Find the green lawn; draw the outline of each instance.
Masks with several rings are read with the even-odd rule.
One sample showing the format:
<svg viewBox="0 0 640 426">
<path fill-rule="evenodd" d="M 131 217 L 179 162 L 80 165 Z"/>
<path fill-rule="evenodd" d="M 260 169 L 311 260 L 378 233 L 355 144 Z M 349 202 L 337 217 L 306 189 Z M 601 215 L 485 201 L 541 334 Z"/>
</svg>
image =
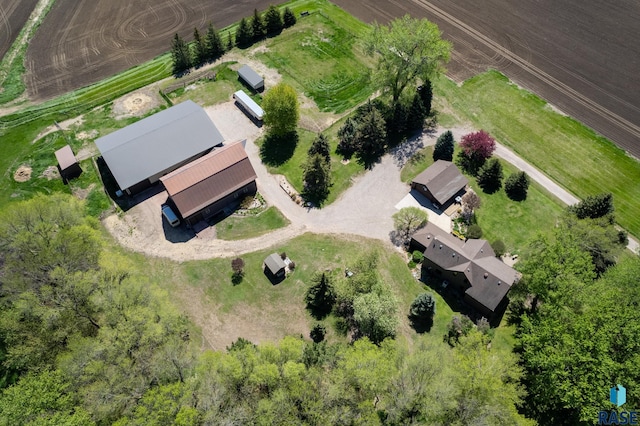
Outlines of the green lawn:
<svg viewBox="0 0 640 426">
<path fill-rule="evenodd" d="M 235 215 L 227 218 L 215 225 L 217 237 L 224 240 L 235 240 L 246 239 L 262 235 L 276 229 L 287 226 L 289 222 L 276 207 L 270 207 L 258 214 L 242 216 Z"/>
<path fill-rule="evenodd" d="M 401 171 L 401 182 L 410 183 L 414 178 L 434 163 L 433 158 L 433 146 L 428 146 L 419 151 L 411 157 L 407 163 L 403 167 Z"/>
<path fill-rule="evenodd" d="M 343 112 L 365 101 L 373 91 L 370 79 L 369 60 L 363 56 L 355 43 L 356 35 L 352 31 L 362 30 L 362 23 L 354 24 L 358 21 L 341 16 L 339 10 L 330 9 L 332 14 L 315 13 L 300 19 L 293 29 L 285 31 L 279 37 L 268 40 L 266 52 L 256 55 L 267 65 L 278 70 L 284 76 L 307 95 L 315 101 L 321 111 Z"/>
<path fill-rule="evenodd" d="M 604 192 L 613 192 L 617 222 L 635 236 L 640 236 L 640 181 L 640 163 L 626 154 L 612 143 L 576 121 L 556 112 L 545 102 L 533 94 L 519 88 L 498 72 L 491 71 L 470 79 L 460 86 L 445 78 L 439 79 L 434 86 L 435 97 L 440 98 L 438 106 L 446 115 L 467 121 L 491 133 L 500 142 L 510 147 L 522 157 L 580 198 Z"/>
</svg>

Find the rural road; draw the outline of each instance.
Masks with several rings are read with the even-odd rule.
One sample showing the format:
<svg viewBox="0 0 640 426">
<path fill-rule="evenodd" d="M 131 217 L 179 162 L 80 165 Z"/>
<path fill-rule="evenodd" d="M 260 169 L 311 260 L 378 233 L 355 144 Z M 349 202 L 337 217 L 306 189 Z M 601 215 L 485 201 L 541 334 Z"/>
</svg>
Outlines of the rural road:
<svg viewBox="0 0 640 426">
<path fill-rule="evenodd" d="M 305 232 L 356 235 L 378 239 L 390 244 L 390 234 L 393 229 L 392 215 L 397 211 L 395 206 L 409 193 L 409 186 L 400 180 L 401 168 L 412 154 L 425 146 L 433 145 L 438 135 L 446 129 L 438 129 L 434 132 L 426 132 L 383 157 L 371 170 L 354 178 L 351 186 L 333 203 L 322 209 L 309 209 L 296 204 L 280 186 L 280 177 L 270 174 L 260 160 L 259 147 L 253 142 L 261 133 L 231 102 L 207 109 L 227 141 L 238 137 L 238 129 L 250 129 L 241 136 L 247 138 L 246 150 L 257 174 L 258 190 L 269 204 L 276 206 L 290 222 L 288 226 L 251 239 L 236 241 L 228 241 L 207 237 L 195 237 L 171 241 L 165 236 L 161 217 L 156 214 L 153 206 L 142 203 L 120 218 L 116 214 L 105 219 L 104 224 L 121 244 L 133 250 L 153 256 L 165 257 L 180 261 L 236 256 L 281 244 Z M 574 204 L 579 200 L 502 145 L 497 144 L 496 154 L 525 172 L 533 179 L 566 204 Z M 456 141 L 472 130 L 463 128 L 452 129 Z M 165 201 L 167 193 L 162 192 L 157 195 L 156 205 Z M 637 250 L 637 242 L 630 240 L 630 249 Z"/>
</svg>

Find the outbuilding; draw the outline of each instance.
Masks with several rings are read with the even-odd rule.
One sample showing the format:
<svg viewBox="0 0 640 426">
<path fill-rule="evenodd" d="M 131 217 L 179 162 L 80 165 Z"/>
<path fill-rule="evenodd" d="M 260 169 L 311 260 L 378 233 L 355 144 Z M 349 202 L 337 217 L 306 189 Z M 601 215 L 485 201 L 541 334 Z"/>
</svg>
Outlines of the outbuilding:
<svg viewBox="0 0 640 426">
<path fill-rule="evenodd" d="M 243 91 L 241 90 L 234 93 L 233 97 L 238 105 L 251 117 L 259 122 L 263 120 L 264 112 L 262 108 L 254 101 Z"/>
<path fill-rule="evenodd" d="M 285 275 L 285 271 L 286 265 L 281 256 L 276 253 L 273 253 L 267 257 L 264 261 L 264 272 L 270 279 L 275 280 L 280 280 L 284 279 Z"/>
<path fill-rule="evenodd" d="M 210 152 L 213 147 L 221 145 L 224 139 L 203 108 L 190 100 L 169 108 L 96 140 L 96 144 L 105 162 L 121 190 L 130 194 L 138 192 L 159 181 L 160 177 Z"/>
<path fill-rule="evenodd" d="M 58 163 L 58 169 L 61 176 L 65 184 L 70 180 L 79 176 L 82 174 L 82 170 L 70 146 L 66 144 L 64 147 L 56 151 L 55 152 L 55 156 Z"/>
<path fill-rule="evenodd" d="M 225 209 L 239 203 L 245 197 L 255 195 L 257 190 L 256 179 L 257 175 L 251 164 L 242 142 L 238 141 L 218 148 L 201 157 L 160 178 L 169 196 L 170 201 L 176 208 L 181 217 L 191 226 L 203 220 L 207 220 L 220 213 Z"/>
<path fill-rule="evenodd" d="M 468 180 L 452 162 L 442 160 L 438 160 L 415 178 L 411 183 L 411 187 L 421 193 L 440 208 L 448 203 L 457 196 L 461 195 L 465 190 Z"/>
<path fill-rule="evenodd" d="M 238 77 L 243 81 L 251 88 L 255 91 L 260 91 L 264 90 L 264 79 L 251 68 L 247 65 L 243 65 L 238 71 Z"/>
</svg>

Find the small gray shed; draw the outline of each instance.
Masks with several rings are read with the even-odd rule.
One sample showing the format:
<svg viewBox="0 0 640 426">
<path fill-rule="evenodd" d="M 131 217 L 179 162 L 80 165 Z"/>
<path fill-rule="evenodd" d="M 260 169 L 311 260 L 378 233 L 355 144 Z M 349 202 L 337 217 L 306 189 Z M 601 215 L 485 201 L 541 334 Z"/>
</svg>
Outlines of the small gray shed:
<svg viewBox="0 0 640 426">
<path fill-rule="evenodd" d="M 284 278 L 286 265 L 282 259 L 277 253 L 273 253 L 264 260 L 265 272 L 267 275 L 276 279 L 280 279 Z"/>
<path fill-rule="evenodd" d="M 256 91 L 260 91 L 264 89 L 264 79 L 259 75 L 251 68 L 247 65 L 243 65 L 238 71 L 238 75 L 240 79 L 244 81 L 249 87 Z"/>
</svg>

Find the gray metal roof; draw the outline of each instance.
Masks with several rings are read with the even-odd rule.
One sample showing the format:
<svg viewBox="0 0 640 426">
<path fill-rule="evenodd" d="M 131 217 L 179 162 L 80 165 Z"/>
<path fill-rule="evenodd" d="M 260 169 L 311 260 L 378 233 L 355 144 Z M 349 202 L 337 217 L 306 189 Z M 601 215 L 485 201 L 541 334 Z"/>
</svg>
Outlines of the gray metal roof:
<svg viewBox="0 0 640 426">
<path fill-rule="evenodd" d="M 251 68 L 247 65 L 243 65 L 238 71 L 238 75 L 252 87 L 252 88 L 257 89 L 264 85 L 264 79 L 259 75 Z"/>
<path fill-rule="evenodd" d="M 96 144 L 119 186 L 123 190 L 162 172 L 185 160 L 222 143 L 224 139 L 203 108 L 192 101 L 187 101 L 169 108 L 96 140 Z"/>
</svg>

